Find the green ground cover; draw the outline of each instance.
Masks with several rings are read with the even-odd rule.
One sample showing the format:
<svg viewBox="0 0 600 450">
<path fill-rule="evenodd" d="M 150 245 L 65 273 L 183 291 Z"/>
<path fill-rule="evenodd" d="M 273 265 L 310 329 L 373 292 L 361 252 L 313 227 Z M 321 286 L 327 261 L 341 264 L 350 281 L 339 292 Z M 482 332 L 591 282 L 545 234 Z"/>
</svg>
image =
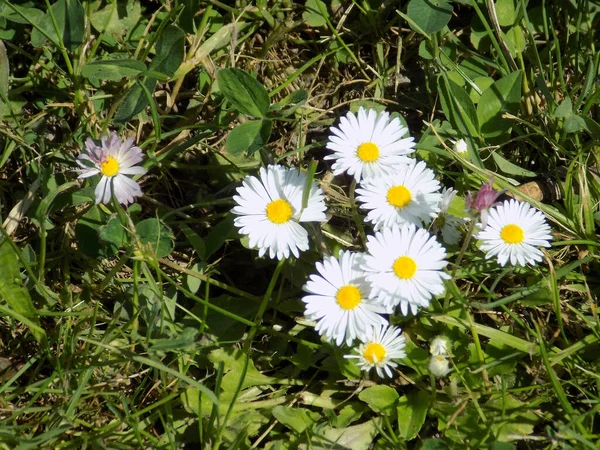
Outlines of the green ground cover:
<svg viewBox="0 0 600 450">
<path fill-rule="evenodd" d="M 193 0 L 49 1 L 0 1 L 0 289 L 0 448 L 402 449 L 599 448 L 600 324 L 597 313 L 600 290 L 600 104 L 600 5 L 591 1 L 458 0 L 210 1 Z M 336 172 L 328 144 L 341 119 L 362 109 L 388 114 L 414 138 L 414 158 L 427 164 L 440 186 L 458 191 L 444 216 L 415 219 L 433 236 L 453 217 L 461 219 L 458 242 L 445 245 L 442 289 L 411 312 L 400 306 L 383 314 L 385 322 L 402 330 L 402 357 L 393 358 L 390 377 L 359 368 L 383 350 L 356 341 L 335 343 L 320 334 L 305 309 L 306 282 L 324 260 L 344 252 L 373 253 L 370 239 L 379 231 L 359 199 L 366 182 Z M 259 256 L 256 243 L 238 227 L 241 185 L 270 165 L 278 165 L 301 178 L 298 210 L 316 204 L 308 187 L 321 188 L 326 217 L 304 225 L 311 245 L 296 257 Z M 483 251 L 479 210 L 464 207 L 490 181 L 504 203 L 513 197 L 538 209 L 551 228 L 552 240 L 535 262 L 502 265 Z M 99 140 L 112 134 L 135 148 L 106 156 Z M 412 278 L 410 266 L 399 267 L 393 266 L 399 278 Z M 290 220 L 285 207 L 271 211 L 282 223 Z M 124 159 L 141 149 L 142 161 Z M 509 239 L 523 240 L 515 230 Z"/>
</svg>

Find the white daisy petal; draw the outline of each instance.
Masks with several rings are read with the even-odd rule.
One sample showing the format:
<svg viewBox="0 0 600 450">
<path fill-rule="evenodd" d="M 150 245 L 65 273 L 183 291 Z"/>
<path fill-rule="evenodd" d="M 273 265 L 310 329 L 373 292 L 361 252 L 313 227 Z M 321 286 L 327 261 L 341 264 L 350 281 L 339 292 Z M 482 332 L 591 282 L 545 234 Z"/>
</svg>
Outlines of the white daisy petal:
<svg viewBox="0 0 600 450">
<path fill-rule="evenodd" d="M 374 109 L 366 110 L 360 107 L 357 116 L 350 112 L 346 116 L 341 118 L 338 127 L 330 127 L 331 134 L 326 147 L 335 153 L 324 157 L 328 160 L 335 160 L 332 168 L 335 175 L 346 172 L 360 182 L 362 178 L 372 178 L 384 174 L 392 173 L 395 166 L 411 162 L 411 158 L 405 156 L 414 152 L 414 138 L 401 138 L 409 131 L 401 125 L 399 119 L 389 120 L 389 113 L 385 112 L 378 114 Z"/>
<path fill-rule="evenodd" d="M 423 229 L 417 229 L 413 224 L 391 228 L 386 228 L 367 239 L 367 245 L 368 253 L 365 257 L 364 269 L 367 274 L 367 279 L 371 284 L 372 296 L 377 298 L 385 307 L 390 308 L 400 306 L 402 313 L 406 315 L 409 308 L 415 313 L 419 307 L 427 307 L 431 298 L 435 295 L 441 295 L 445 289 L 443 280 L 450 277 L 442 270 L 447 265 L 445 249 L 438 242 L 436 238 Z"/>
<path fill-rule="evenodd" d="M 382 378 L 386 377 L 392 377 L 393 374 L 391 369 L 397 367 L 397 363 L 392 360 L 406 357 L 405 348 L 405 340 L 399 328 L 385 324 L 371 329 L 369 334 L 360 340 L 363 342 L 358 348 L 356 354 L 345 355 L 345 358 L 354 359 L 358 359 L 357 364 L 363 371 L 369 371 L 373 368 L 375 368 L 377 375 Z"/>
<path fill-rule="evenodd" d="M 86 149 L 78 156 L 77 163 L 79 167 L 79 178 L 86 178 L 98 174 L 102 176 L 95 189 L 95 197 L 96 203 L 109 203 L 113 194 L 119 202 L 126 205 L 134 201 L 136 197 L 141 196 L 142 192 L 138 183 L 124 175 L 140 175 L 147 172 L 143 167 L 134 165 L 142 160 L 143 154 L 141 148 L 133 146 L 134 138 L 129 138 L 124 142 L 120 140 L 116 133 L 112 132 L 109 136 L 102 136 L 100 146 L 90 138 L 85 140 Z"/>
<path fill-rule="evenodd" d="M 324 196 L 320 188 L 313 181 L 311 184 L 306 208 L 302 209 L 302 200 L 307 181 L 306 175 L 294 169 L 288 169 L 282 166 L 271 166 L 259 169 L 259 177 L 247 176 L 233 198 L 237 204 L 231 211 L 238 216 L 234 220 L 235 226 L 239 227 L 240 234 L 249 236 L 249 246 L 259 250 L 259 257 L 268 253 L 270 258 L 284 259 L 289 257 L 290 253 L 299 258 L 299 252 L 309 250 L 308 233 L 299 222 L 326 221 Z"/>
<path fill-rule="evenodd" d="M 312 294 L 302 298 L 306 306 L 305 313 L 307 319 L 317 321 L 316 330 L 327 339 L 334 342 L 339 346 L 344 342 L 349 346 L 356 338 L 365 339 L 370 335 L 372 328 L 387 324 L 387 320 L 382 317 L 387 311 L 377 300 L 370 297 L 370 287 L 360 266 L 363 259 L 362 254 L 340 251 L 339 258 L 331 257 L 326 257 L 322 263 L 317 263 L 316 268 L 319 273 L 311 275 L 303 290 Z"/>
<path fill-rule="evenodd" d="M 369 210 L 366 220 L 373 223 L 376 231 L 384 227 L 388 228 L 392 226 L 412 223 L 418 226 L 430 222 L 432 217 L 436 216 L 439 211 L 439 204 L 442 200 L 442 195 L 439 191 L 440 183 L 436 180 L 433 171 L 427 168 L 424 162 L 400 166 L 391 174 L 380 176 L 376 178 L 366 179 L 361 183 L 361 188 L 356 190 L 358 202 L 362 203 L 362 208 Z"/>
<path fill-rule="evenodd" d="M 512 265 L 526 266 L 528 264 L 534 265 L 543 260 L 543 254 L 537 247 L 550 247 L 551 234 L 550 227 L 542 213 L 527 203 L 514 200 L 507 200 L 502 204 L 490 209 L 486 226 L 475 236 L 482 241 L 480 247 L 486 254 L 487 259 L 496 256 L 499 265 L 504 266 L 508 261 Z"/>
</svg>

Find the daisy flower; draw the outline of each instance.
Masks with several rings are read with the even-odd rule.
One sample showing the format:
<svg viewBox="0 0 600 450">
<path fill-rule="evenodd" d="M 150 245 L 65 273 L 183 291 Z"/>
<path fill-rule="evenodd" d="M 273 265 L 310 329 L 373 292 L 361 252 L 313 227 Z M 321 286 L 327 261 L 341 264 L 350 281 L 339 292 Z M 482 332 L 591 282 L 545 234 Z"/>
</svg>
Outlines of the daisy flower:
<svg viewBox="0 0 600 450">
<path fill-rule="evenodd" d="M 359 183 L 362 178 L 370 178 L 391 172 L 391 168 L 412 161 L 406 155 L 414 152 L 414 141 L 412 137 L 402 138 L 408 131 L 397 118 L 390 121 L 389 113 L 385 112 L 379 114 L 373 109 L 366 110 L 360 106 L 357 116 L 350 112 L 345 116 L 341 118 L 338 127 L 330 127 L 331 135 L 327 144 L 327 148 L 334 151 L 333 155 L 325 156 L 326 160 L 336 160 L 332 167 L 335 176 L 348 171 Z"/>
<path fill-rule="evenodd" d="M 233 223 L 240 228 L 240 233 L 249 236 L 249 246 L 258 249 L 261 257 L 269 250 L 269 257 L 278 259 L 289 258 L 290 252 L 298 258 L 300 252 L 309 249 L 308 233 L 299 222 L 321 222 L 326 221 L 324 197 L 320 188 L 313 181 L 311 184 L 306 208 L 302 209 L 303 195 L 307 182 L 306 176 L 295 169 L 289 169 L 278 165 L 261 168 L 259 177 L 247 176 L 233 198 L 237 205 L 231 211 L 238 216 Z"/>
<path fill-rule="evenodd" d="M 436 225 L 441 233 L 442 239 L 447 245 L 456 245 L 460 240 L 461 235 L 460 228 L 466 221 L 462 218 L 457 217 L 447 212 L 457 193 L 457 190 L 445 188 L 442 191 L 442 198 L 436 220 Z"/>
<path fill-rule="evenodd" d="M 430 359 L 429 365 L 428 367 L 431 374 L 437 378 L 442 378 L 446 376 L 450 373 L 451 369 L 449 366 L 449 361 L 445 356 L 439 355 L 432 355 Z"/>
<path fill-rule="evenodd" d="M 388 311 L 374 299 L 369 298 L 370 286 L 365 277 L 365 273 L 362 269 L 363 258 L 362 254 L 340 251 L 339 258 L 331 257 L 324 258 L 323 263 L 318 262 L 315 266 L 320 275 L 312 274 L 303 289 L 313 295 L 307 295 L 302 299 L 306 306 L 305 314 L 307 319 L 317 321 L 316 330 L 330 341 L 334 341 L 339 347 L 345 341 L 346 345 L 350 345 L 357 337 L 362 338 L 370 334 L 372 328 L 387 324 L 387 320 L 379 315 Z"/>
<path fill-rule="evenodd" d="M 486 253 L 486 259 L 496 256 L 499 264 L 503 266 L 510 260 L 510 264 L 524 266 L 528 264 L 534 265 L 543 260 L 543 253 L 535 246 L 550 247 L 551 234 L 550 227 L 542 213 L 527 203 L 521 203 L 515 200 L 506 200 L 504 203 L 490 210 L 486 225 L 481 232 L 477 234 L 477 239 L 483 241 L 480 248 Z"/>
<path fill-rule="evenodd" d="M 405 340 L 401 333 L 401 329 L 393 326 L 385 326 L 373 328 L 371 333 L 358 348 L 358 355 L 345 355 L 346 358 L 359 360 L 357 365 L 364 371 L 370 371 L 374 366 L 379 377 L 384 378 L 385 376 L 392 377 L 392 373 L 391 368 L 395 368 L 398 364 L 392 360 L 406 357 L 405 348 Z"/>
<path fill-rule="evenodd" d="M 137 165 L 143 158 L 142 150 L 138 147 L 133 145 L 134 138 L 129 138 L 124 141 L 118 138 L 117 133 L 113 132 L 108 136 L 103 136 L 99 144 L 90 138 L 86 139 L 85 143 L 86 149 L 78 156 L 77 161 L 79 168 L 79 178 L 87 178 L 101 173 L 101 178 L 95 189 L 95 200 L 97 204 L 109 202 L 113 194 L 119 203 L 126 205 L 133 202 L 135 198 L 142 195 L 142 191 L 138 183 L 126 175 L 140 175 L 146 173 L 146 169 Z"/>
<path fill-rule="evenodd" d="M 468 148 L 467 144 L 465 140 L 461 138 L 461 139 L 454 141 L 453 148 L 453 150 L 457 153 L 463 155 L 464 157 L 468 150 Z"/>
<path fill-rule="evenodd" d="M 378 298 L 384 306 L 392 308 L 399 305 L 402 313 L 406 315 L 410 309 L 414 314 L 419 307 L 427 307 L 433 295 L 441 295 L 445 289 L 443 280 L 451 277 L 442 270 L 447 265 L 445 249 L 438 242 L 436 238 L 423 229 L 418 229 L 413 225 L 405 225 L 401 228 L 395 227 L 391 229 L 386 229 L 367 238 L 367 245 L 368 253 L 365 257 L 364 270 L 368 273 L 367 279 L 371 284 L 371 295 Z"/>
<path fill-rule="evenodd" d="M 434 172 L 426 167 L 424 161 L 414 164 L 404 165 L 396 169 L 394 173 L 363 181 L 360 188 L 356 190 L 358 202 L 362 203 L 362 208 L 369 210 L 366 220 L 373 223 L 376 231 L 383 227 L 388 227 L 410 223 L 421 226 L 423 221 L 427 223 L 434 217 L 439 210 L 438 206 L 442 199 L 442 195 L 439 191 L 441 185 L 435 178 Z"/>
<path fill-rule="evenodd" d="M 445 357 L 449 356 L 449 352 L 448 348 L 449 342 L 447 337 L 439 335 L 435 337 L 430 344 L 430 353 L 435 356 L 441 356 Z"/>
</svg>

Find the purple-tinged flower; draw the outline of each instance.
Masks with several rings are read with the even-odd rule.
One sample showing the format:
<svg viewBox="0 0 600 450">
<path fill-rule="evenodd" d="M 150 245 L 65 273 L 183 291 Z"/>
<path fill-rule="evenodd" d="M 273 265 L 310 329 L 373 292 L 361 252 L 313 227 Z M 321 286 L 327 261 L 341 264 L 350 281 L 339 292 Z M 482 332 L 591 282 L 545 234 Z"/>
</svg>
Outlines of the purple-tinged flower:
<svg viewBox="0 0 600 450">
<path fill-rule="evenodd" d="M 488 210 L 496 204 L 498 198 L 504 191 L 496 191 L 493 187 L 493 180 L 491 180 L 487 183 L 484 183 L 474 198 L 471 192 L 468 193 L 465 200 L 466 204 L 468 210 L 476 210 L 481 216 L 481 223 L 484 228 L 487 222 Z"/>
<path fill-rule="evenodd" d="M 146 169 L 137 164 L 144 158 L 141 148 L 133 145 L 134 138 L 129 138 L 124 141 L 118 138 L 117 133 L 113 132 L 108 136 L 103 136 L 99 145 L 90 138 L 86 139 L 85 148 L 76 160 L 79 167 L 79 178 L 87 178 L 99 174 L 103 175 L 95 189 L 95 200 L 97 204 L 109 202 L 113 193 L 119 203 L 126 205 L 133 202 L 135 198 L 142 195 L 142 191 L 138 183 L 125 175 L 140 175 L 146 173 Z"/>
</svg>

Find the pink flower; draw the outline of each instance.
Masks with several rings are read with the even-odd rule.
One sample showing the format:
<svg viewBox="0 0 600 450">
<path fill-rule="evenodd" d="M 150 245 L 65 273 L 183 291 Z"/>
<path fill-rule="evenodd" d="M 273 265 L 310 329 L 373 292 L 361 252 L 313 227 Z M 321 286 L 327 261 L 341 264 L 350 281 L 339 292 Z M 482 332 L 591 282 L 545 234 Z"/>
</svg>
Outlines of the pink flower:
<svg viewBox="0 0 600 450">
<path fill-rule="evenodd" d="M 493 180 L 490 180 L 488 183 L 484 183 L 474 198 L 471 192 L 468 193 L 465 200 L 467 209 L 477 211 L 481 216 L 481 223 L 484 228 L 487 222 L 488 209 L 494 206 L 497 202 L 498 197 L 504 192 L 502 191 L 496 191 L 493 187 Z"/>
<path fill-rule="evenodd" d="M 477 210 L 477 212 L 481 212 L 485 209 L 488 209 L 493 206 L 496 202 L 498 198 L 502 193 L 502 191 L 497 191 L 493 188 L 492 181 L 488 183 L 483 184 L 474 199 L 471 192 L 468 193 L 466 199 L 466 204 L 467 208 Z"/>
</svg>

